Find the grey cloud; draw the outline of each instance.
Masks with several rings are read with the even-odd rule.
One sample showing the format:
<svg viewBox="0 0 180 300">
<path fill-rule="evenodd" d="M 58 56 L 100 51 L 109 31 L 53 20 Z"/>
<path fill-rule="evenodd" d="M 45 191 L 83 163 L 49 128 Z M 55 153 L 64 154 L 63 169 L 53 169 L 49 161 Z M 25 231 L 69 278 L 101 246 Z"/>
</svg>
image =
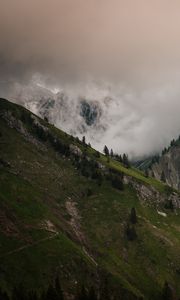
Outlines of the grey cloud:
<svg viewBox="0 0 180 300">
<path fill-rule="evenodd" d="M 62 90 L 67 95 L 66 99 L 67 119 L 69 115 L 75 119 L 76 114 L 77 125 L 72 124 L 59 117 L 57 111 L 52 111 L 51 113 L 58 125 L 69 131 L 75 128 L 75 134 L 81 134 L 82 119 L 78 116 L 80 99 L 84 98 L 90 101 L 98 101 L 103 113 L 96 127 L 86 128 L 88 137 L 95 147 L 102 148 L 103 144 L 107 144 L 118 151 L 124 151 L 133 156 L 148 154 L 159 150 L 173 137 L 178 135 L 180 131 L 179 117 L 180 107 L 179 97 L 180 93 L 179 85 L 180 65 L 180 44 L 179 35 L 180 21 L 179 17 L 180 5 L 179 1 L 157 0 L 85 0 L 12 0 L 0 0 L 0 86 L 1 96 L 22 103 L 32 109 L 38 109 L 37 103 L 43 98 L 54 98 L 59 101 L 57 95 L 51 91 Z M 56 110 L 61 108 L 56 104 Z"/>
</svg>

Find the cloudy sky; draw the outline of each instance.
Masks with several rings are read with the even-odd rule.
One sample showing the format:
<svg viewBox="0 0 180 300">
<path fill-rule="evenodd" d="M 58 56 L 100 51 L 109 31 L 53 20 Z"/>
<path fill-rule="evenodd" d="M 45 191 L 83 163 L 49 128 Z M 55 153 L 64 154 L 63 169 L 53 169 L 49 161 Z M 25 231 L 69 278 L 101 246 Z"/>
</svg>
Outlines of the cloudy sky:
<svg viewBox="0 0 180 300">
<path fill-rule="evenodd" d="M 136 156 L 147 154 L 160 150 L 172 138 L 180 135 L 180 124 L 179 120 L 180 108 L 180 4 L 179 0 L 64 0 L 0 0 L 0 96 L 22 102 L 23 92 L 27 87 L 28 93 L 40 85 L 51 91 L 65 90 L 67 94 L 71 93 L 71 101 L 73 101 L 73 90 L 75 103 L 81 97 L 99 101 L 100 105 L 104 105 L 104 97 L 115 99 L 104 109 L 103 122 L 108 126 L 102 137 L 95 138 L 94 145 L 99 148 L 105 143 L 119 151 L 124 151 Z M 24 96 L 26 102 L 30 98 Z M 93 138 L 90 133 L 89 138 Z"/>
</svg>

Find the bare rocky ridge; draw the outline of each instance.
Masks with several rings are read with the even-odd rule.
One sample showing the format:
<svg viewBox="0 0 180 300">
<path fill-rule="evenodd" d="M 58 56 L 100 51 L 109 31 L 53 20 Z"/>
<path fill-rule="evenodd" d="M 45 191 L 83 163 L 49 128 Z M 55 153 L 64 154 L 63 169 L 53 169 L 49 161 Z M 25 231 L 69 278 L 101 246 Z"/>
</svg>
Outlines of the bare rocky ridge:
<svg viewBox="0 0 180 300">
<path fill-rule="evenodd" d="M 155 177 L 156 179 L 164 181 L 165 183 L 178 190 L 180 189 L 180 146 L 174 146 L 169 149 L 167 153 L 166 153 L 160 157 L 159 162 L 154 163 L 151 167 L 151 169 L 149 172 L 150 175 Z"/>
<path fill-rule="evenodd" d="M 160 204 L 165 203 L 172 201 L 173 206 L 175 209 L 179 209 L 180 207 L 180 195 L 176 192 L 170 193 L 170 195 L 165 194 L 167 195 L 161 193 L 158 191 L 153 187 L 149 185 L 145 185 L 136 181 L 132 178 L 128 176 L 124 176 L 124 182 L 125 184 L 129 184 L 129 183 L 136 189 L 139 199 L 142 203 L 146 205 L 150 205 L 154 204 L 157 209 Z"/>
</svg>

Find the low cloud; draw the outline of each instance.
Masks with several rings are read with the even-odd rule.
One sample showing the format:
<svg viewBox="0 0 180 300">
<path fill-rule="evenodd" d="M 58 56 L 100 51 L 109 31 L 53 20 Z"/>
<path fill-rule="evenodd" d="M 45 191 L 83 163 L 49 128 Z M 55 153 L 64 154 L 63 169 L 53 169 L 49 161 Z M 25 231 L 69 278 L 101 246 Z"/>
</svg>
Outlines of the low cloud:
<svg viewBox="0 0 180 300">
<path fill-rule="evenodd" d="M 179 17 L 180 5 L 179 1 L 155 0 L 150 1 L 146 0 L 114 0 L 110 1 L 104 0 L 30 0 L 0 0 L 1 5 L 0 16 L 0 34 L 1 38 L 0 53 L 0 85 L 1 97 L 7 97 L 14 101 L 22 103 L 33 110 L 38 108 L 37 102 L 44 98 L 52 97 L 59 101 L 56 92 L 63 91 L 66 95 L 67 119 L 69 114 L 71 118 L 69 122 L 63 118 L 57 117 L 58 111 L 53 112 L 58 126 L 70 131 L 75 128 L 75 134 L 81 135 L 81 128 L 83 120 L 78 115 L 80 102 L 83 97 L 88 101 L 97 101 L 102 110 L 101 118 L 96 125 L 85 128 L 87 136 L 94 146 L 100 149 L 106 144 L 120 152 L 127 152 L 132 156 L 148 154 L 158 151 L 180 132 L 179 116 L 180 108 L 179 98 L 180 94 L 179 82 L 180 68 L 180 46 L 179 33 L 180 21 Z"/>
</svg>

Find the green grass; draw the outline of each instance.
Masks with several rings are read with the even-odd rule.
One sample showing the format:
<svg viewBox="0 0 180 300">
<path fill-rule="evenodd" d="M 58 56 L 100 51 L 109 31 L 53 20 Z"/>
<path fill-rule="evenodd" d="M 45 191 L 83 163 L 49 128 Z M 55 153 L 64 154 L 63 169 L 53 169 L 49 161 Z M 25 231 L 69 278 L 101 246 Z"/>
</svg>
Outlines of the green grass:
<svg viewBox="0 0 180 300">
<path fill-rule="evenodd" d="M 123 300 L 136 299 L 142 294 L 146 300 L 158 299 L 165 280 L 169 281 L 180 297 L 180 288 L 178 283 L 180 279 L 180 225 L 179 212 L 162 209 L 167 213 L 167 217 L 163 217 L 158 214 L 154 199 L 148 199 L 148 203 L 141 202 L 135 189 L 130 185 L 125 185 L 124 190 L 120 191 L 113 189 L 109 181 L 104 180 L 100 187 L 95 181 L 81 176 L 73 165 L 70 159 L 56 153 L 49 143 L 38 144 L 29 140 L 10 126 L 0 117 L 0 159 L 4 161 L 5 165 L 0 164 L 0 286 L 10 291 L 13 286 L 22 283 L 29 289 L 34 288 L 40 291 L 59 274 L 61 279 L 63 289 L 70 295 L 74 293 L 78 285 L 84 284 L 89 288 L 92 284 L 97 288 L 99 280 L 107 276 L 110 290 L 118 298 L 123 295 Z M 171 193 L 164 184 L 152 178 L 145 177 L 143 173 L 133 168 L 126 168 L 118 162 L 111 159 L 107 164 L 107 158 L 102 154 L 98 160 L 108 167 L 113 168 L 129 176 L 135 181 L 147 186 L 151 186 L 163 194 Z M 129 215 L 132 207 L 136 208 L 138 222 L 135 226 L 138 238 L 132 242 L 128 241 L 125 232 L 126 225 L 129 221 Z M 41 123 L 47 126 L 51 132 L 68 144 L 74 143 L 84 151 L 84 146 L 80 143 L 61 131 L 39 119 Z M 67 201 L 73 201 L 77 216 L 75 220 L 78 229 L 82 233 L 84 240 L 79 240 L 70 222 L 72 218 L 66 206 Z M 0 99 L 0 111 L 6 109 L 11 110 L 16 118 L 20 118 L 25 109 Z M 58 235 L 51 239 L 38 242 L 53 235 L 45 226 L 47 220 L 53 224 Z M 22 251 L 3 256 L 9 252 L 25 245 L 30 245 Z M 95 158 L 95 150 L 88 147 L 87 152 L 89 156 Z M 84 247 L 98 264 L 98 268 L 82 248 Z M 87 197 L 87 190 L 91 190 L 92 194 Z"/>
<path fill-rule="evenodd" d="M 125 167 L 120 163 L 119 162 L 112 159 L 111 158 L 109 163 L 107 163 L 107 158 L 103 155 L 101 155 L 101 161 L 108 166 L 129 176 L 132 177 L 138 181 L 148 185 L 152 186 L 156 189 L 161 192 L 165 192 L 166 191 L 165 187 L 167 186 L 154 178 L 150 177 L 146 177 L 143 172 L 132 167 L 128 168 Z"/>
</svg>

